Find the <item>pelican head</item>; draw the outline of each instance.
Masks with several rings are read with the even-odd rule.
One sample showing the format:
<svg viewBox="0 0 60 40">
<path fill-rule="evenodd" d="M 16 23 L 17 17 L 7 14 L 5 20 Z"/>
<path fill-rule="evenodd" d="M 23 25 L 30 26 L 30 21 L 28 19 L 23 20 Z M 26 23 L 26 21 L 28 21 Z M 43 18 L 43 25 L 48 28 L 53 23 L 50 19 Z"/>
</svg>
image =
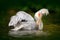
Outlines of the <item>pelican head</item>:
<svg viewBox="0 0 60 40">
<path fill-rule="evenodd" d="M 43 16 L 45 14 L 46 15 L 50 14 L 49 13 L 48 9 L 42 8 L 44 9 L 39 10 L 41 14 L 42 12 Z"/>
<path fill-rule="evenodd" d="M 35 13 L 35 17 L 34 15 L 36 21 L 36 25 L 38 25 L 39 30 L 43 30 L 43 26 L 42 17 L 44 15 L 48 15 L 49 13 L 48 9 L 42 8 L 44 9 L 41 9 Z"/>
</svg>

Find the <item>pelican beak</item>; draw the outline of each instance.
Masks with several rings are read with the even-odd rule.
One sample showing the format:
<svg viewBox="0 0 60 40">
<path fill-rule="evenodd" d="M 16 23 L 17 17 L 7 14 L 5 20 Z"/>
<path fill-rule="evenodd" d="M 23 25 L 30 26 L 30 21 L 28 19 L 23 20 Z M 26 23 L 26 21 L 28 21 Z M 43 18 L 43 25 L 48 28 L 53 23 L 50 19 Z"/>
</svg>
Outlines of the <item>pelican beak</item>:
<svg viewBox="0 0 60 40">
<path fill-rule="evenodd" d="M 47 15 L 46 16 L 50 13 L 49 12 L 45 14 Z"/>
</svg>

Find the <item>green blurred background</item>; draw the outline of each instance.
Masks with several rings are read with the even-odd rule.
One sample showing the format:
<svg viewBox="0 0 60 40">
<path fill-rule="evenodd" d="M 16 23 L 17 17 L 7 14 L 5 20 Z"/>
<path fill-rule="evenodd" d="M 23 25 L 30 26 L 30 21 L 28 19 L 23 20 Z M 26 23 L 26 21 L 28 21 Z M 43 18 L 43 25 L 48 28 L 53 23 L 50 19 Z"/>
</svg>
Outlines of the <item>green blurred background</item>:
<svg viewBox="0 0 60 40">
<path fill-rule="evenodd" d="M 60 1 L 58 0 L 0 0 L 0 40 L 60 40 Z M 14 15 L 15 15 L 18 10 L 22 10 L 25 11 L 33 16 L 36 11 L 42 8 L 47 8 L 49 10 L 50 14 L 48 16 L 44 16 L 43 18 L 44 26 L 44 30 L 43 31 L 47 32 L 47 31 L 51 33 L 51 35 L 47 37 L 39 37 L 25 38 L 17 38 L 9 36 L 8 33 L 10 29 L 8 26 L 9 20 L 10 22 L 10 17 Z"/>
</svg>

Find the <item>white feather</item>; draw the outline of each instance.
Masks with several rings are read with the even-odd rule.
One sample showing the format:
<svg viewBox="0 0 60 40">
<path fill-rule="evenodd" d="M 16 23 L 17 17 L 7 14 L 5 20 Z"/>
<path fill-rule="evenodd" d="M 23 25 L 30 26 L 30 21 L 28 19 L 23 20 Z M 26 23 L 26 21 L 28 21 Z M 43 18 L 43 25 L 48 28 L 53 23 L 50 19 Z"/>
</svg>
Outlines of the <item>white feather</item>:
<svg viewBox="0 0 60 40">
<path fill-rule="evenodd" d="M 23 11 L 19 11 L 19 13 L 18 11 L 16 15 L 11 17 L 11 19 L 9 23 L 9 26 L 12 26 L 12 24 L 15 28 L 11 30 L 18 30 L 22 28 L 30 30 L 34 28 L 35 26 L 35 22 L 32 16 L 29 14 Z M 21 22 L 21 20 L 27 20 L 27 22 Z M 19 25 L 15 25 L 19 22 L 21 23 Z"/>
</svg>

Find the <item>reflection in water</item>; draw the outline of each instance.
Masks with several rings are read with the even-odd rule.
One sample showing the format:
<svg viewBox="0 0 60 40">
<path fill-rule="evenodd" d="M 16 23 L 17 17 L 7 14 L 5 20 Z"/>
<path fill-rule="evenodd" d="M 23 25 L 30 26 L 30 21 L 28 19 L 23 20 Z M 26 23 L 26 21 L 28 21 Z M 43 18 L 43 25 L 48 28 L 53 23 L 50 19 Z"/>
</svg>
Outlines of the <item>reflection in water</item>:
<svg viewBox="0 0 60 40">
<path fill-rule="evenodd" d="M 51 35 L 47 32 L 39 31 L 38 30 L 26 31 L 28 30 L 24 31 L 19 31 L 21 30 L 17 31 L 11 31 L 13 30 L 9 31 L 9 35 L 15 37 L 28 37 L 39 36 L 46 36 Z"/>
</svg>

